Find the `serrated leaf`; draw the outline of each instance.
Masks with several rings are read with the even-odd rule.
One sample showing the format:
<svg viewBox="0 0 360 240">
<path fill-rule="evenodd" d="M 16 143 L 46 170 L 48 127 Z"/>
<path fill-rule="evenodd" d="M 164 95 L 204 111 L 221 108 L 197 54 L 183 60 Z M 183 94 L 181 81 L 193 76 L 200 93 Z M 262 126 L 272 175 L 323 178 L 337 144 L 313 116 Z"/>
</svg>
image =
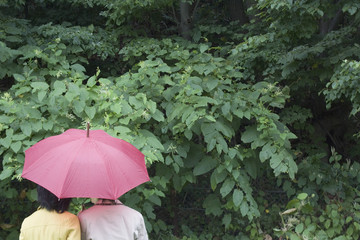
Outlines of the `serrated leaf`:
<svg viewBox="0 0 360 240">
<path fill-rule="evenodd" d="M 164 115 L 162 112 L 157 109 L 156 109 L 154 114 L 152 116 L 155 120 L 159 122 L 163 122 L 165 120 Z"/>
<path fill-rule="evenodd" d="M 220 194 L 223 196 L 221 197 L 226 197 L 232 190 L 234 188 L 235 184 L 234 180 L 230 179 L 226 179 L 224 183 L 223 183 L 221 188 L 220 189 Z"/>
<path fill-rule="evenodd" d="M 43 126 L 44 130 L 48 131 L 52 129 L 53 127 L 53 122 L 49 120 L 45 122 L 44 121 Z"/>
<path fill-rule="evenodd" d="M 43 82 L 33 82 L 29 85 L 31 85 L 31 88 L 32 86 L 34 90 L 46 90 L 50 87 L 49 86 L 47 83 Z"/>
<path fill-rule="evenodd" d="M 155 204 L 159 206 L 161 206 L 161 200 L 158 195 L 152 194 L 153 195 L 149 196 L 148 200 L 149 200 Z"/>
<path fill-rule="evenodd" d="M 96 108 L 94 107 L 90 107 L 86 106 L 85 108 L 85 112 L 89 118 L 89 119 L 93 119 L 95 115 L 96 111 Z"/>
<path fill-rule="evenodd" d="M 230 111 L 231 106 L 229 102 L 226 102 L 221 108 L 223 115 L 227 115 L 231 112 Z"/>
<path fill-rule="evenodd" d="M 200 47 L 200 52 L 203 53 L 209 48 L 209 46 L 204 44 L 201 44 Z"/>
<path fill-rule="evenodd" d="M 280 156 L 276 154 L 273 154 L 271 158 L 270 159 L 270 164 L 271 168 L 275 169 L 276 168 L 281 164 L 282 160 Z"/>
<path fill-rule="evenodd" d="M 122 105 L 119 103 L 115 103 L 111 105 L 110 108 L 111 110 L 117 114 L 120 114 L 122 109 Z"/>
<path fill-rule="evenodd" d="M 241 205 L 240 206 L 240 211 L 242 215 L 242 216 L 246 216 L 246 215 L 249 211 L 249 207 L 247 202 L 246 201 L 242 201 Z"/>
<path fill-rule="evenodd" d="M 138 109 L 142 107 L 143 106 L 143 102 L 135 97 L 134 96 L 130 96 L 129 99 L 129 103 L 133 106 L 134 106 L 135 109 Z"/>
<path fill-rule="evenodd" d="M 0 180 L 3 180 L 9 177 L 14 173 L 14 169 L 11 169 L 7 168 L 3 170 L 0 174 Z"/>
<path fill-rule="evenodd" d="M 31 124 L 28 122 L 22 122 L 24 123 L 20 124 L 20 128 L 22 131 L 26 136 L 30 136 L 32 131 Z"/>
<path fill-rule="evenodd" d="M 4 146 L 5 148 L 9 148 L 12 141 L 13 140 L 9 137 L 5 137 L 7 138 L 0 139 L 0 144 Z"/>
<path fill-rule="evenodd" d="M 194 175 L 196 176 L 204 174 L 208 172 L 217 166 L 218 163 L 217 160 L 211 157 L 206 157 L 202 159 L 197 166 L 196 165 L 193 171 Z"/>
<path fill-rule="evenodd" d="M 76 99 L 73 103 L 74 108 L 76 113 L 79 114 L 83 112 L 85 107 L 85 102 L 77 100 Z"/>
<path fill-rule="evenodd" d="M 19 74 L 13 74 L 13 76 L 15 79 L 16 80 L 20 82 L 25 81 L 25 77 L 23 75 Z"/>
<path fill-rule="evenodd" d="M 96 84 L 96 76 L 93 76 L 89 78 L 87 82 L 87 86 L 92 87 Z"/>
<path fill-rule="evenodd" d="M 221 209 L 221 205 L 222 205 L 218 197 L 214 194 L 209 194 L 206 198 L 203 203 L 203 207 L 205 208 L 205 213 L 208 214 L 212 214 L 215 216 L 219 216 L 223 212 Z"/>
<path fill-rule="evenodd" d="M 139 133 L 145 137 L 148 144 L 155 148 L 162 150 L 164 150 L 164 146 L 163 145 L 154 134 L 147 130 L 141 129 L 140 128 Z"/>
<path fill-rule="evenodd" d="M 122 126 L 116 126 L 115 128 L 114 126 L 114 130 L 118 131 L 117 132 L 122 134 L 131 132 L 131 131 L 128 127 Z"/>
<path fill-rule="evenodd" d="M 231 222 L 231 214 L 225 214 L 222 220 L 222 222 L 226 229 L 227 228 L 228 228 Z"/>
<path fill-rule="evenodd" d="M 77 72 L 85 72 L 86 70 L 82 65 L 78 64 L 74 64 L 70 66 L 72 67 L 71 68 Z"/>
<path fill-rule="evenodd" d="M 216 130 L 215 124 L 211 123 L 204 123 L 200 125 L 201 129 L 201 130 L 204 136 L 211 135 L 213 135 L 218 132 Z"/>
<path fill-rule="evenodd" d="M 39 102 L 42 102 L 45 97 L 47 93 L 46 91 L 39 91 L 38 94 L 38 98 Z"/>
<path fill-rule="evenodd" d="M 59 81 L 58 80 L 54 82 L 54 89 L 53 94 L 57 96 L 60 95 L 66 91 L 66 85 L 63 83 L 65 82 Z"/>
<path fill-rule="evenodd" d="M 305 200 L 308 196 L 308 194 L 306 193 L 302 193 L 298 194 L 297 198 L 300 200 Z"/>
<path fill-rule="evenodd" d="M 240 206 L 241 202 L 242 203 L 244 195 L 242 191 L 238 189 L 235 189 L 233 193 L 233 200 L 234 204 L 236 207 Z"/>
<path fill-rule="evenodd" d="M 267 143 L 266 146 L 265 144 L 259 154 L 260 161 L 263 162 L 268 159 L 275 153 L 276 149 L 276 147 L 272 146 L 271 143 Z"/>
<path fill-rule="evenodd" d="M 18 141 L 19 142 L 15 142 L 11 143 L 11 144 L 10 146 L 12 150 L 16 153 L 19 151 L 22 145 L 22 143 Z"/>
<path fill-rule="evenodd" d="M 22 94 L 30 91 L 32 89 L 30 87 L 26 86 L 24 87 L 22 87 L 15 92 L 15 96 L 17 96 L 22 95 Z"/>
<path fill-rule="evenodd" d="M 241 140 L 245 143 L 250 143 L 254 141 L 258 138 L 258 133 L 255 126 L 250 126 L 252 127 L 247 127 L 245 131 L 241 136 Z"/>
<path fill-rule="evenodd" d="M 231 137 L 234 135 L 234 132 L 232 128 L 226 125 L 223 121 L 219 120 L 217 122 L 216 120 L 215 127 L 218 131 L 222 133 L 226 136 L 230 138 Z"/>
</svg>

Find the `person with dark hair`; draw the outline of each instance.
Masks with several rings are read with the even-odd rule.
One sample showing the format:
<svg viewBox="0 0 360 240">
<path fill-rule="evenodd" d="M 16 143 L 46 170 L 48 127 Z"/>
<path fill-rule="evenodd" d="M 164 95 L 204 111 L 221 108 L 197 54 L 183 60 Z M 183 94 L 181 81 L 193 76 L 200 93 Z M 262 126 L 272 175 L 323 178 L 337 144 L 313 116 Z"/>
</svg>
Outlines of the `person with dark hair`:
<svg viewBox="0 0 360 240">
<path fill-rule="evenodd" d="M 32 214 L 26 218 L 24 220 L 21 227 L 19 239 L 22 240 L 50 240 L 54 239 L 63 240 L 81 240 L 81 233 L 79 220 L 77 216 L 67 211 L 71 202 L 71 198 L 58 199 L 55 195 L 43 187 L 38 184 L 37 190 L 40 207 Z"/>
<path fill-rule="evenodd" d="M 143 217 L 141 213 L 131 208 L 124 205 L 118 200 L 100 199 L 92 198 L 91 200 L 95 205 L 79 213 L 78 215 L 81 225 L 81 239 L 84 240 L 126 240 L 148 240 L 148 237 Z"/>
</svg>

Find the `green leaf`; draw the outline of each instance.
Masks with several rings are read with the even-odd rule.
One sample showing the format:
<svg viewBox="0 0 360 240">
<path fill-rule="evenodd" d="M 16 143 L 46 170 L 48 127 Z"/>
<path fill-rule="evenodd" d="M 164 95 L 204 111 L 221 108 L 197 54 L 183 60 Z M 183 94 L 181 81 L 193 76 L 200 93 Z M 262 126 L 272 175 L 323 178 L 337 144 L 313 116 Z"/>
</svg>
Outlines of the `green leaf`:
<svg viewBox="0 0 360 240">
<path fill-rule="evenodd" d="M 23 94 L 23 93 L 27 93 L 27 92 L 31 91 L 31 88 L 27 86 L 23 87 L 22 87 L 15 92 L 15 96 L 19 96 Z"/>
<path fill-rule="evenodd" d="M 72 67 L 71 68 L 77 72 L 85 72 L 86 70 L 82 65 L 78 64 L 74 64 L 70 66 Z"/>
<path fill-rule="evenodd" d="M 194 175 L 196 176 L 204 174 L 208 172 L 217 166 L 218 162 L 216 159 L 208 156 L 206 157 L 204 157 L 194 169 L 193 172 Z"/>
<path fill-rule="evenodd" d="M 221 207 L 221 203 L 217 195 L 215 194 L 209 194 L 206 198 L 203 203 L 203 207 L 205 208 L 205 213 L 208 214 L 214 214 L 212 215 L 217 216 L 221 215 L 222 212 Z"/>
<path fill-rule="evenodd" d="M 17 74 L 13 74 L 13 78 L 14 77 L 16 81 L 20 82 L 25 81 L 25 77 L 23 75 Z"/>
<path fill-rule="evenodd" d="M 93 119 L 95 115 L 96 111 L 96 108 L 94 107 L 90 107 L 86 106 L 85 108 L 85 112 L 89 118 L 89 119 Z"/>
<path fill-rule="evenodd" d="M 6 138 L 0 139 L 0 144 L 4 146 L 5 148 L 9 148 L 12 141 L 12 138 L 8 136 Z"/>
<path fill-rule="evenodd" d="M 258 133 L 255 126 L 250 126 L 252 127 L 247 127 L 245 131 L 241 136 L 241 140 L 245 143 L 250 143 L 254 141 L 258 138 Z"/>
<path fill-rule="evenodd" d="M 249 212 L 249 207 L 247 202 L 246 201 L 242 201 L 241 205 L 240 206 L 240 211 L 243 217 L 244 216 Z"/>
<path fill-rule="evenodd" d="M 33 131 L 33 132 L 37 132 L 41 130 L 42 128 L 42 122 L 40 121 L 33 121 L 35 122 L 31 122 L 31 127 Z"/>
<path fill-rule="evenodd" d="M 53 124 L 53 121 L 47 120 L 49 121 L 44 122 L 43 125 L 44 130 L 48 131 L 51 130 L 52 130 L 54 122 Z"/>
<path fill-rule="evenodd" d="M 218 86 L 219 82 L 220 81 L 216 78 L 212 77 L 208 77 L 204 79 L 209 92 L 216 88 Z"/>
<path fill-rule="evenodd" d="M 295 229 L 295 232 L 299 234 L 304 230 L 304 225 L 305 224 L 301 223 L 297 225 Z"/>
<path fill-rule="evenodd" d="M 223 182 L 221 189 L 220 187 L 220 192 L 222 196 L 222 197 L 226 197 L 233 189 L 235 185 L 235 184 L 234 180 L 227 178 L 229 179 L 226 179 L 224 183 Z"/>
<path fill-rule="evenodd" d="M 216 130 L 215 124 L 211 123 L 205 123 L 201 124 L 201 130 L 204 136 L 210 135 L 214 135 L 217 131 Z"/>
<path fill-rule="evenodd" d="M 22 145 L 22 143 L 18 141 L 19 142 L 13 142 L 10 146 L 12 150 L 16 153 L 19 151 Z"/>
<path fill-rule="evenodd" d="M 149 131 L 144 129 L 140 129 L 139 132 L 139 133 L 145 137 L 148 144 L 153 147 L 162 150 L 164 150 L 164 146 L 163 145 L 154 134 Z"/>
<path fill-rule="evenodd" d="M 331 224 L 331 220 L 329 219 L 326 220 L 324 225 L 326 229 L 330 229 L 329 228 Z"/>
<path fill-rule="evenodd" d="M 209 46 L 204 44 L 201 44 L 200 47 L 200 52 L 203 53 L 209 48 Z"/>
<path fill-rule="evenodd" d="M 9 177 L 14 173 L 14 169 L 7 168 L 3 170 L 0 174 L 0 180 L 3 180 Z"/>
<path fill-rule="evenodd" d="M 155 204 L 159 206 L 161 206 L 161 200 L 158 195 L 152 194 L 153 195 L 149 196 L 148 200 L 149 200 Z"/>
<path fill-rule="evenodd" d="M 280 165 L 282 161 L 281 157 L 277 154 L 273 154 L 271 158 L 270 159 L 270 164 L 271 168 L 275 169 L 276 168 Z"/>
<path fill-rule="evenodd" d="M 39 91 L 38 94 L 38 99 L 41 103 L 42 102 L 47 93 L 46 91 Z"/>
<path fill-rule="evenodd" d="M 60 56 L 62 52 L 62 50 L 58 50 L 55 52 L 55 56 Z"/>
<path fill-rule="evenodd" d="M 82 113 L 85 107 L 85 102 L 77 100 L 74 100 L 73 105 L 76 113 L 78 114 Z"/>
<path fill-rule="evenodd" d="M 37 201 L 38 199 L 37 189 L 35 189 L 37 188 L 33 189 L 27 192 L 27 194 L 26 194 L 29 200 L 32 201 Z"/>
<path fill-rule="evenodd" d="M 347 224 L 353 220 L 354 219 L 350 216 L 349 215 L 346 219 L 345 223 Z"/>
<path fill-rule="evenodd" d="M 231 222 L 231 217 L 232 219 L 231 214 L 225 214 L 222 220 L 222 222 L 226 229 L 227 228 L 228 228 Z"/>
<path fill-rule="evenodd" d="M 115 103 L 111 105 L 110 108 L 111 110 L 117 114 L 120 114 L 122 109 L 122 105 L 119 103 Z"/>
<path fill-rule="evenodd" d="M 231 106 L 229 102 L 226 102 L 221 108 L 223 115 L 227 115 L 231 112 L 230 111 Z"/>
<path fill-rule="evenodd" d="M 43 82 L 33 82 L 29 85 L 31 85 L 31 88 L 32 86 L 34 90 L 46 90 L 50 87 L 49 86 L 47 83 Z"/>
<path fill-rule="evenodd" d="M 297 235 L 293 233 L 292 234 L 291 232 L 290 237 L 289 239 L 294 240 L 301 240 L 301 238 Z"/>
<path fill-rule="evenodd" d="M 296 197 L 300 200 L 305 200 L 308 196 L 308 194 L 306 193 L 301 193 Z"/>
<path fill-rule="evenodd" d="M 12 138 L 13 141 L 21 141 L 25 139 L 26 138 L 27 138 L 25 134 L 19 133 L 21 134 L 14 134 Z"/>
<path fill-rule="evenodd" d="M 235 189 L 233 193 L 233 200 L 234 204 L 236 207 L 240 206 L 241 202 L 242 203 L 244 195 L 242 191 L 238 189 Z"/>
<path fill-rule="evenodd" d="M 58 81 L 58 80 L 54 82 L 54 89 L 53 93 L 55 96 L 59 96 L 60 95 L 66 91 L 66 86 L 62 81 Z"/>
<path fill-rule="evenodd" d="M 133 106 L 134 106 L 135 109 L 138 109 L 144 106 L 143 102 L 135 97 L 134 96 L 130 96 L 129 99 L 129 103 Z"/>
<path fill-rule="evenodd" d="M 275 153 L 276 149 L 276 147 L 272 146 L 272 144 L 270 143 L 266 143 L 268 144 L 265 144 L 259 154 L 260 161 L 263 162 L 268 159 Z"/>
<path fill-rule="evenodd" d="M 233 129 L 225 124 L 222 120 L 217 120 L 215 124 L 215 128 L 220 132 L 221 132 L 226 136 L 230 138 L 234 135 L 234 133 Z"/>
<path fill-rule="evenodd" d="M 131 132 L 131 129 L 127 128 L 129 127 L 121 126 L 118 126 L 114 127 L 114 130 L 117 130 L 115 131 L 121 134 L 125 134 Z"/>
<path fill-rule="evenodd" d="M 165 120 L 164 115 L 160 110 L 156 109 L 153 115 L 152 116 L 155 120 L 159 122 L 163 122 Z"/>
<path fill-rule="evenodd" d="M 92 87 L 96 84 L 96 76 L 93 76 L 89 78 L 87 82 L 87 86 Z"/>
<path fill-rule="evenodd" d="M 24 122 L 20 124 L 20 128 L 22 131 L 26 136 L 30 136 L 32 131 L 31 124 L 28 122 Z"/>
</svg>

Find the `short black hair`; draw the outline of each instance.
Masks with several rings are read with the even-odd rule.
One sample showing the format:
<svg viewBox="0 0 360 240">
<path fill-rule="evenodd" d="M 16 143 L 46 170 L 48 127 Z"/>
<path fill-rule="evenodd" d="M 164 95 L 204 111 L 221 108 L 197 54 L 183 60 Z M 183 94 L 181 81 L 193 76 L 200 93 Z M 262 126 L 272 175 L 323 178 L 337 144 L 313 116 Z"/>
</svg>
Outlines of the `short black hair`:
<svg viewBox="0 0 360 240">
<path fill-rule="evenodd" d="M 60 199 L 55 195 L 43 187 L 39 185 L 37 186 L 38 200 L 38 201 L 41 207 L 46 209 L 50 211 L 54 210 L 59 213 L 62 213 L 68 210 L 70 203 L 72 199 L 70 198 L 66 198 Z"/>
</svg>

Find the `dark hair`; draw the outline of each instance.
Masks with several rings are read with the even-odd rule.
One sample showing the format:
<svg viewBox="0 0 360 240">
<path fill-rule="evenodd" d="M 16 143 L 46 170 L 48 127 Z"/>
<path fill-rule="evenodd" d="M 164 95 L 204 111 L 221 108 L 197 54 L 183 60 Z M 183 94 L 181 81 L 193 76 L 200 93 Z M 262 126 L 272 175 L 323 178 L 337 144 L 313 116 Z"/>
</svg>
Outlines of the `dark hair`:
<svg viewBox="0 0 360 240">
<path fill-rule="evenodd" d="M 46 209 L 50 211 L 54 210 L 59 213 L 63 213 L 64 211 L 68 210 L 70 203 L 72 199 L 70 198 L 66 198 L 60 199 L 55 195 L 43 187 L 39 185 L 37 186 L 38 200 L 38 201 L 41 207 Z"/>
</svg>

